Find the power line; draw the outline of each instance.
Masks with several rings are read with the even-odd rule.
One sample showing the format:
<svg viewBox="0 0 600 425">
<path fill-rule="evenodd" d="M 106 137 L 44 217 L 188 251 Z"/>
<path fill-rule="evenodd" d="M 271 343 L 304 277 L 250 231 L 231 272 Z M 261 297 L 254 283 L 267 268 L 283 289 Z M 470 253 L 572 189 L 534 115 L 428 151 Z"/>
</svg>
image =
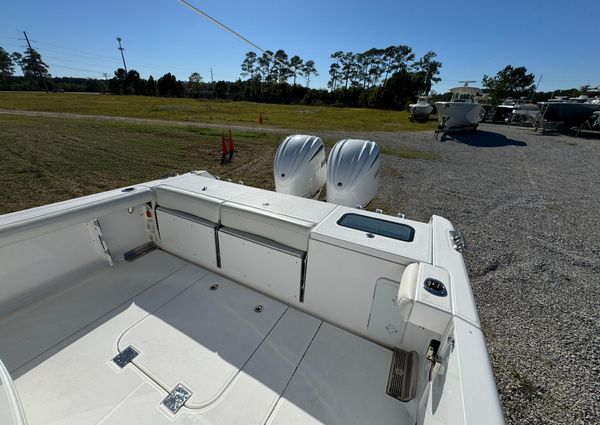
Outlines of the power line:
<svg viewBox="0 0 600 425">
<path fill-rule="evenodd" d="M 50 64 L 48 65 L 57 68 L 61 68 L 75 70 L 87 72 L 90 72 L 102 75 L 107 74 L 106 72 L 97 71 L 93 70 L 75 67 L 66 66 L 53 64 Z"/>
<path fill-rule="evenodd" d="M 233 34 L 251 46 L 260 51 L 267 56 L 272 60 L 278 63 L 285 68 L 293 72 L 298 72 L 298 70 L 283 62 L 274 57 L 273 55 L 251 41 L 242 35 L 226 25 L 209 15 L 205 12 L 199 9 L 192 5 L 186 0 L 177 0 L 181 3 L 196 13 L 208 19 L 223 29 Z"/>
<path fill-rule="evenodd" d="M 115 66 L 120 65 L 120 61 L 115 59 L 111 60 L 106 60 L 101 58 L 93 57 L 88 57 L 76 54 L 69 54 L 68 56 L 85 60 L 90 61 L 97 61 L 103 64 L 110 64 L 111 66 Z M 44 48 L 44 51 L 50 53 L 50 55 L 57 55 L 62 57 L 68 53 L 56 50 Z"/>
<path fill-rule="evenodd" d="M 44 41 L 36 41 L 30 38 L 30 41 L 41 44 L 45 46 L 53 46 L 51 47 L 44 47 L 44 51 L 57 53 L 61 55 L 67 53 L 71 56 L 86 59 L 102 59 L 102 61 L 110 62 L 113 65 L 118 65 L 122 62 L 112 57 L 94 53 L 85 52 L 75 48 L 67 47 Z M 147 68 L 167 72 L 166 66 L 154 64 L 153 65 L 141 63 L 136 63 L 136 69 Z M 189 72 L 189 68 L 180 67 L 180 66 L 169 65 L 167 68 Z M 20 47 L 21 48 L 25 48 L 27 46 L 14 44 L 11 43 L 12 48 Z M 15 40 L 19 40 L 19 38 L 11 38 Z"/>
<path fill-rule="evenodd" d="M 96 67 L 106 67 L 110 66 L 106 64 L 93 63 L 63 58 L 50 55 L 48 55 L 44 57 L 51 60 L 52 60 L 64 62 L 68 62 L 73 63 L 87 65 Z"/>
<path fill-rule="evenodd" d="M 68 51 L 70 53 L 76 52 L 82 55 L 91 56 L 93 56 L 105 59 L 113 60 L 116 59 L 112 56 L 108 56 L 102 55 L 95 53 L 91 53 L 74 48 L 70 47 L 67 47 L 47 42 L 38 42 L 38 43 L 59 49 Z"/>
<path fill-rule="evenodd" d="M 44 51 L 48 51 L 57 53 L 62 54 L 68 54 L 71 56 L 85 57 L 87 59 L 96 59 L 104 61 L 109 61 L 117 63 L 120 63 L 116 57 L 111 57 L 89 53 L 81 53 L 77 50 L 72 50 L 68 48 L 60 47 L 50 47 L 44 46 Z"/>
</svg>

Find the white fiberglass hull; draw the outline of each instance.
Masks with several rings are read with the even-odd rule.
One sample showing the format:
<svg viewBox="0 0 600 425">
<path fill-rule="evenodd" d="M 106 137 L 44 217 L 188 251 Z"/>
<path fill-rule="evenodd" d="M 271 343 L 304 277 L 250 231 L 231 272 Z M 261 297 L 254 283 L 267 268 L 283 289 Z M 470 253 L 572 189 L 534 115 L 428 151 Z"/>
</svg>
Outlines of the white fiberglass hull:
<svg viewBox="0 0 600 425">
<path fill-rule="evenodd" d="M 182 425 L 187 424 L 268 424 L 503 425 L 503 415 L 484 338 L 462 254 L 463 239 L 448 220 L 435 215 L 426 223 L 217 180 L 205 171 L 193 172 L 0 216 L 0 425 L 24 425 L 23 410 L 29 425 L 80 424 Z M 375 179 L 381 160 L 376 143 L 348 139 L 335 145 L 332 164 L 348 165 L 333 173 L 335 187 L 363 191 L 361 170 Z"/>
<path fill-rule="evenodd" d="M 485 114 L 483 106 L 477 103 L 463 102 L 454 102 L 437 102 L 435 103 L 438 113 L 438 121 L 446 129 L 453 129 L 467 127 L 472 127 L 481 122 Z"/>
<path fill-rule="evenodd" d="M 428 117 L 431 113 L 433 110 L 433 106 L 429 104 L 411 104 L 410 106 L 409 104 L 409 109 L 412 116 L 424 117 Z"/>
</svg>

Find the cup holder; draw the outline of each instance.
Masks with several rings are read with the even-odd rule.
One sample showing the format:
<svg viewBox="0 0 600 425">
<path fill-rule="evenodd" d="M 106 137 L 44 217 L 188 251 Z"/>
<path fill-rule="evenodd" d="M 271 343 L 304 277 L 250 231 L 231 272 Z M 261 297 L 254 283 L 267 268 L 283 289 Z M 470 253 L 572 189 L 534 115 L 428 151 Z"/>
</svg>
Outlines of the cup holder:
<svg viewBox="0 0 600 425">
<path fill-rule="evenodd" d="M 431 278 L 427 278 L 424 283 L 424 289 L 433 295 L 441 297 L 447 296 L 448 294 L 446 287 L 443 283 L 437 280 Z"/>
</svg>

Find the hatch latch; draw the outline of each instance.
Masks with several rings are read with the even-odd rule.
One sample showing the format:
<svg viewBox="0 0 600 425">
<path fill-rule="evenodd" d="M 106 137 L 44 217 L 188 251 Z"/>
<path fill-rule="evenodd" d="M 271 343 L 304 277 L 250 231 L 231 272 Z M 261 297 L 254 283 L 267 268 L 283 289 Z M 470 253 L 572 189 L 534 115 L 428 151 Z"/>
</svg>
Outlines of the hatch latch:
<svg viewBox="0 0 600 425">
<path fill-rule="evenodd" d="M 111 360 L 121 368 L 124 368 L 127 364 L 131 363 L 134 358 L 140 353 L 131 346 L 129 346 Z"/>
<path fill-rule="evenodd" d="M 171 413 L 176 414 L 185 403 L 191 397 L 192 393 L 182 385 L 178 384 L 162 401 L 162 405 L 166 407 Z"/>
</svg>

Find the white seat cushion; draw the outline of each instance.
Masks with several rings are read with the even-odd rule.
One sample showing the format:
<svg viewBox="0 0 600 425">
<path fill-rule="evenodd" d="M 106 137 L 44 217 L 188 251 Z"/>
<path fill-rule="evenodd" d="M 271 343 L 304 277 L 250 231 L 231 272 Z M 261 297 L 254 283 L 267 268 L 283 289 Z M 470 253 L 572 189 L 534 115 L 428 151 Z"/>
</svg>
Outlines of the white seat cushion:
<svg viewBox="0 0 600 425">
<path fill-rule="evenodd" d="M 220 206 L 222 200 L 182 189 L 166 186 L 159 186 L 154 189 L 156 196 L 156 201 L 158 206 L 187 213 L 214 223 L 219 223 L 220 219 Z"/>
<path fill-rule="evenodd" d="M 221 225 L 239 230 L 266 238 L 301 251 L 307 251 L 308 247 L 308 242 L 313 223 L 295 218 L 278 214 L 264 210 L 231 202 L 226 202 L 221 205 Z"/>
</svg>

